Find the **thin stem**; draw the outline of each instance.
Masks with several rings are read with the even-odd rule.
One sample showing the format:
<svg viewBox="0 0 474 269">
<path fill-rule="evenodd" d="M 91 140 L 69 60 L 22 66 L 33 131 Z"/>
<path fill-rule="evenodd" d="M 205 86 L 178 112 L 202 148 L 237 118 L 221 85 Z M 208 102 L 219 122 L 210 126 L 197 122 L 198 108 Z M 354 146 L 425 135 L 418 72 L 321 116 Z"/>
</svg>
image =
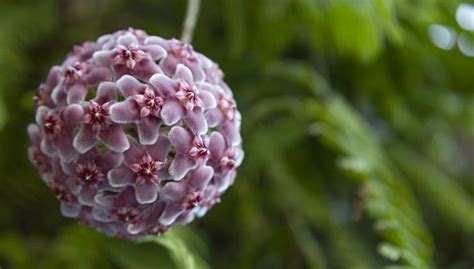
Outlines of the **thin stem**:
<svg viewBox="0 0 474 269">
<path fill-rule="evenodd" d="M 191 43 L 193 37 L 193 33 L 195 28 L 199 13 L 200 5 L 201 0 L 188 0 L 187 10 L 186 11 L 186 15 L 183 27 L 183 31 L 182 35 L 181 40 L 186 43 Z"/>
</svg>

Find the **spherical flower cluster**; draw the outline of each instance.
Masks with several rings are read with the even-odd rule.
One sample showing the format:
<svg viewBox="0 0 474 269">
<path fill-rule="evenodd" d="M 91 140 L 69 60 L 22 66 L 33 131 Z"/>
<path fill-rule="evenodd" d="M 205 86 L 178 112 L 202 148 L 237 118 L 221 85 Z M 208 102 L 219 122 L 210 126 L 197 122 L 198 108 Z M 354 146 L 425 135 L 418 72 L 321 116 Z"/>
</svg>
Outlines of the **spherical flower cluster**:
<svg viewBox="0 0 474 269">
<path fill-rule="evenodd" d="M 100 37 L 96 42 L 87 42 L 74 47 L 61 66 L 52 67 L 45 83 L 41 84 L 36 95 L 36 123 L 27 127 L 32 143 L 28 150 L 29 158 L 39 171 L 41 177 L 56 194 L 61 204 L 61 211 L 64 216 L 75 218 L 105 233 L 131 239 L 165 232 L 174 225 L 190 223 L 196 216 L 201 217 L 216 203 L 235 178 L 236 170 L 243 160 L 240 132 L 241 117 L 230 89 L 223 80 L 223 73 L 216 64 L 202 54 L 195 52 L 190 44 L 186 44 L 174 39 L 166 40 L 156 36 L 148 36 L 143 30 L 128 29 Z"/>
</svg>

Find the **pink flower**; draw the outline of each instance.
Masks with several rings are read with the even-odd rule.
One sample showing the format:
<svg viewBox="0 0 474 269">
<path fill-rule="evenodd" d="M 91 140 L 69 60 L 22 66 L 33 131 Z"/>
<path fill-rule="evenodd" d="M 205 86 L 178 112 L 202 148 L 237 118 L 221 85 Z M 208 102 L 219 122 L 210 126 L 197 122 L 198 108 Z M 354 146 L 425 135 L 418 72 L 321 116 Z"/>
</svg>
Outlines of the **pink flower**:
<svg viewBox="0 0 474 269">
<path fill-rule="evenodd" d="M 114 104 L 111 108 L 111 117 L 114 122 L 121 123 L 135 123 L 137 127 L 140 142 L 147 145 L 154 144 L 158 138 L 160 126 L 162 122 L 161 118 L 161 114 L 164 103 L 164 101 L 157 91 L 140 82 L 135 78 L 128 75 L 123 75 L 117 82 L 120 91 L 123 96 L 128 97 L 124 101 Z"/>
<path fill-rule="evenodd" d="M 178 65 L 182 64 L 188 67 L 198 82 L 204 80 L 205 76 L 201 61 L 199 61 L 199 54 L 195 52 L 191 44 L 185 44 L 180 41 L 175 39 L 169 40 L 165 40 L 159 37 L 148 37 L 145 41 L 146 44 L 155 44 L 159 45 L 169 52 L 163 60 L 161 64 L 163 71 L 164 69 L 165 74 L 170 76 L 174 74 Z"/>
<path fill-rule="evenodd" d="M 144 31 L 131 28 L 100 37 L 96 42 L 85 42 L 74 47 L 60 66 L 52 67 L 45 82 L 41 83 L 35 97 L 36 111 L 35 123 L 28 125 L 28 134 L 32 142 L 28 150 L 28 158 L 38 170 L 41 178 L 53 191 L 60 202 L 61 213 L 66 217 L 75 218 L 81 222 L 109 235 L 133 239 L 149 235 L 160 235 L 175 226 L 189 223 L 196 217 L 200 217 L 221 200 L 221 196 L 233 182 L 244 155 L 241 147 L 240 126 L 241 117 L 231 91 L 223 80 L 223 73 L 214 62 L 194 50 L 190 44 L 185 44 L 177 40 L 166 40 L 156 36 L 148 36 Z"/>
<path fill-rule="evenodd" d="M 216 107 L 216 102 L 214 96 L 208 91 L 199 89 L 199 84 L 195 84 L 192 73 L 189 68 L 181 64 L 178 64 L 173 80 L 164 74 L 156 74 L 151 77 L 149 82 L 163 97 L 165 101 L 161 113 L 162 120 L 167 125 L 174 125 L 183 118 L 194 134 L 203 134 L 207 131 L 208 125 L 204 115 L 204 111 Z"/>
<path fill-rule="evenodd" d="M 104 45 L 105 49 L 95 52 L 93 56 L 95 62 L 100 66 L 112 66 L 116 74 L 119 76 L 130 73 L 143 79 L 147 79 L 153 74 L 162 71 L 154 62 L 167 56 L 167 51 L 158 45 L 152 44 L 141 44 L 137 38 L 137 33 L 132 30 L 119 34 L 117 39 L 111 39 L 108 43 Z M 138 35 L 143 35 L 140 32 Z"/>
<path fill-rule="evenodd" d="M 117 152 L 123 152 L 129 148 L 129 144 L 125 134 L 120 125 L 111 121 L 109 117 L 109 110 L 111 105 L 116 99 L 117 92 L 115 84 L 111 82 L 102 82 L 98 87 L 96 99 L 84 103 L 84 109 L 85 113 L 83 118 L 83 122 L 79 131 L 73 140 L 74 148 L 80 153 L 84 153 L 93 148 L 96 144 L 98 140 L 106 145 L 110 149 Z"/>
<path fill-rule="evenodd" d="M 170 131 L 169 135 L 171 143 L 176 150 L 176 155 L 170 166 L 170 175 L 176 180 L 180 180 L 186 175 L 188 171 L 200 164 L 205 163 L 209 155 L 208 145 L 210 140 L 205 136 L 194 136 L 181 126 L 175 126 Z"/>
<path fill-rule="evenodd" d="M 167 202 L 163 212 L 159 219 L 160 224 L 165 225 L 169 225 L 178 218 L 181 214 L 189 214 L 194 210 L 199 209 L 200 204 L 204 201 L 206 194 L 206 188 L 213 176 L 214 170 L 208 166 L 201 166 L 191 174 L 186 182 L 169 182 L 161 191 L 162 199 Z"/>
<path fill-rule="evenodd" d="M 136 140 L 131 137 L 128 138 L 130 142 L 130 148 L 124 154 L 124 160 L 122 164 L 108 173 L 109 184 L 114 187 L 134 186 L 135 192 L 138 202 L 142 204 L 154 202 L 156 200 L 159 184 L 163 180 L 170 178 L 166 161 L 166 157 L 171 147 L 169 140 L 166 136 L 160 136 L 155 144 L 150 146 L 141 146 Z"/>
</svg>

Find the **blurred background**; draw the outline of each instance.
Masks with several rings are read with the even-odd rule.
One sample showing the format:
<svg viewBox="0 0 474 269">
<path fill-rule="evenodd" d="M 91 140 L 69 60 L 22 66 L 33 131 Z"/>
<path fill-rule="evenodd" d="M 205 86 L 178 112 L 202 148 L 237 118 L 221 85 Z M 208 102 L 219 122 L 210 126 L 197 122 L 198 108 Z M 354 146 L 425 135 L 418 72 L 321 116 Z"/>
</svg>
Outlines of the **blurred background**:
<svg viewBox="0 0 474 269">
<path fill-rule="evenodd" d="M 0 268 L 9 268 L 174 268 L 191 266 L 181 262 L 189 258 L 197 260 L 195 268 L 254 268 L 265 269 L 294 268 L 420 268 L 465 269 L 474 267 L 474 3 L 466 0 L 203 0 L 193 44 L 195 49 L 219 63 L 244 115 L 242 130 L 246 157 L 235 184 L 209 213 L 186 227 L 175 228 L 160 244 L 131 242 L 107 237 L 61 216 L 55 196 L 42 182 L 25 155 L 28 142 L 25 126 L 34 120 L 33 98 L 36 88 L 45 78 L 50 67 L 60 62 L 73 45 L 130 26 L 167 38 L 180 36 L 187 1 L 127 0 L 0 0 Z"/>
</svg>

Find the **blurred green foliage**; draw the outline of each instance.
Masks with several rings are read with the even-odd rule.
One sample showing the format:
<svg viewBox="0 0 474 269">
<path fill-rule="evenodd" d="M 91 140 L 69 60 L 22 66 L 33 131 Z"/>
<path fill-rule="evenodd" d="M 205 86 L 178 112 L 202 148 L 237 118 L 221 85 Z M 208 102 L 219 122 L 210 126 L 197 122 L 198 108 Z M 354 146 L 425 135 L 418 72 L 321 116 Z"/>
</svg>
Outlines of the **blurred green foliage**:
<svg viewBox="0 0 474 269">
<path fill-rule="evenodd" d="M 441 50 L 434 46 L 428 35 L 428 27 L 433 24 L 442 24 L 471 35 L 456 24 L 454 15 L 460 1 L 426 0 L 203 0 L 201 14 L 195 36 L 194 47 L 220 64 L 233 91 L 243 114 L 243 133 L 246 158 L 236 181 L 219 205 L 188 227 L 177 228 L 165 236 L 136 243 L 107 237 L 60 216 L 57 202 L 26 159 L 26 125 L 33 120 L 33 104 L 31 99 L 37 86 L 45 77 L 49 67 L 59 62 L 74 44 L 129 26 L 168 38 L 180 36 L 186 1 L 126 0 L 45 0 L 41 1 L 3 0 L 0 4 L 0 181 L 0 268 L 9 268 L 272 268 L 417 268 L 461 269 L 474 267 L 474 59 L 464 55 L 455 47 L 450 50 Z"/>
</svg>

